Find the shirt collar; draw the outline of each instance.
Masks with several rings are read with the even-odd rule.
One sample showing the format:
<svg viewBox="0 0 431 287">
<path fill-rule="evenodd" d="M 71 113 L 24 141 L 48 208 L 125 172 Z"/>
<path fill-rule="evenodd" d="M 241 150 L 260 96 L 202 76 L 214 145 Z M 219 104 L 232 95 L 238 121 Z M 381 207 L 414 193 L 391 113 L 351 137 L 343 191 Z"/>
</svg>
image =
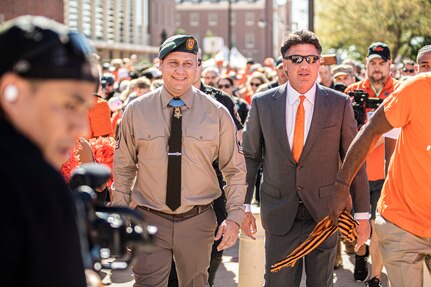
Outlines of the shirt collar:
<svg viewBox="0 0 431 287">
<path fill-rule="evenodd" d="M 180 97 L 184 102 L 188 109 L 192 107 L 193 99 L 193 94 L 196 93 L 196 89 L 192 86 L 187 92 Z M 164 85 L 160 93 L 162 101 L 162 104 L 163 108 L 166 108 L 171 100 L 174 96 L 171 94 L 169 92 L 165 87 Z"/>
<path fill-rule="evenodd" d="M 304 94 L 302 94 L 295 90 L 290 84 L 290 82 L 288 82 L 287 87 L 287 101 L 292 105 L 297 101 L 299 101 L 299 97 L 300 95 L 304 95 L 309 102 L 314 105 L 315 100 L 316 88 L 316 84 L 315 84 Z"/>
</svg>

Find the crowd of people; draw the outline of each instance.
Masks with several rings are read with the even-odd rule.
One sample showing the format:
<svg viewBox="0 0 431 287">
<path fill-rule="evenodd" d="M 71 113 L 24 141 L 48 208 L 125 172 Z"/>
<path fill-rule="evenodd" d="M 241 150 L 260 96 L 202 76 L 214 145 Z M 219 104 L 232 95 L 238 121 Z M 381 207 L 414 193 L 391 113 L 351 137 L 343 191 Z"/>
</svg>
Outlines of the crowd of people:
<svg viewBox="0 0 431 287">
<path fill-rule="evenodd" d="M 392 286 L 422 286 L 423 261 L 431 273 L 430 174 L 431 129 L 428 120 L 430 101 L 426 98 L 431 88 L 431 46 L 424 46 L 418 53 L 416 61 L 405 59 L 400 63 L 393 63 L 389 46 L 383 42 L 370 43 L 364 65 L 346 58 L 340 65 L 326 65 L 322 59 L 322 44 L 315 33 L 305 30 L 293 32 L 284 38 L 279 58 L 266 58 L 261 64 L 249 58 L 245 67 L 233 68 L 226 62 L 207 67 L 197 41 L 192 35 L 175 35 L 164 41 L 153 64 L 142 66 L 135 55 L 105 63 L 93 53 L 91 47 L 79 33 L 71 33 L 62 25 L 42 17 L 25 16 L 10 21 L 0 33 L 0 54 L 3 62 L 0 72 L 0 129 L 6 140 L 2 141 L 1 175 L 7 201 L 16 203 L 2 210 L 4 234 L 1 240 L 2 246 L 18 246 L 4 249 L 11 264 L 0 272 L 8 286 L 27 286 L 35 281 L 45 286 L 86 286 L 72 199 L 66 184 L 73 169 L 85 162 L 103 163 L 112 168 L 113 175 L 107 184 L 96 189 L 100 204 L 129 206 L 142 214 L 147 223 L 158 227 L 154 247 L 137 252 L 133 269 L 136 286 L 213 286 L 223 250 L 234 245 L 240 231 L 254 240 L 256 225 L 250 204 L 259 204 L 265 236 L 265 286 L 300 286 L 304 267 L 308 286 L 333 286 L 333 270 L 343 265 L 341 258 L 341 239 L 337 233 L 328 237 L 294 266 L 271 273 L 271 265 L 287 256 L 307 239 L 319 222 L 329 216 L 335 225 L 342 210 L 350 211 L 357 221 L 357 240 L 354 247 L 345 242 L 347 251 L 356 254 L 353 280 L 363 282 L 370 287 L 382 286 L 381 276 L 384 265 Z M 31 277 L 19 276 L 24 261 L 31 272 Z M 55 274 L 48 279 L 44 268 Z M 367 96 L 360 98 L 355 96 L 359 90 Z M 373 268 L 368 272 L 369 256 Z"/>
</svg>

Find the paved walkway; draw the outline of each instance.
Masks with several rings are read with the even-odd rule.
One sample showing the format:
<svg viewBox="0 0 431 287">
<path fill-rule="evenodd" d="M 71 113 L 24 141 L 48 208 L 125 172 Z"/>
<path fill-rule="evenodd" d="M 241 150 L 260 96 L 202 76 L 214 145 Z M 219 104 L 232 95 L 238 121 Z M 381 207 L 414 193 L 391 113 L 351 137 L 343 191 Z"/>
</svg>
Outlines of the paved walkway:
<svg viewBox="0 0 431 287">
<path fill-rule="evenodd" d="M 223 259 L 223 263 L 218 270 L 216 278 L 216 287 L 234 287 L 238 286 L 238 272 L 239 264 L 238 260 L 239 242 L 231 248 L 225 251 Z M 334 287 L 363 287 L 365 283 L 358 283 L 353 281 L 354 255 L 345 254 L 343 249 L 343 266 L 334 272 Z M 107 271 L 109 275 L 104 278 L 103 282 L 112 287 L 132 287 L 134 281 L 131 269 L 123 271 L 114 271 L 111 276 L 109 271 Z M 383 287 L 389 287 L 386 274 L 384 272 L 383 277 Z M 300 287 L 305 287 L 305 280 L 303 280 Z M 246 286 L 249 287 L 262 287 L 260 286 Z M 424 286 L 429 286 L 425 284 Z"/>
</svg>

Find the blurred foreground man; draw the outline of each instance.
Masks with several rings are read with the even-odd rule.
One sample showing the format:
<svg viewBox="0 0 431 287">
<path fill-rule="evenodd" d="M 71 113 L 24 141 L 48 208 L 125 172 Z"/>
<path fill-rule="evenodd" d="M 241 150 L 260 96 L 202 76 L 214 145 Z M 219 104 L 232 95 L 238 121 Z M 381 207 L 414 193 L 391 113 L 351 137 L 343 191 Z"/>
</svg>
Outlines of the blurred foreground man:
<svg viewBox="0 0 431 287">
<path fill-rule="evenodd" d="M 160 68 L 164 82 L 163 86 L 133 101 L 127 107 L 122 118 L 120 137 L 114 158 L 114 170 L 115 190 L 112 203 L 136 206 L 150 224 L 158 227 L 154 249 L 139 253 L 133 269 L 136 281 L 135 286 L 166 286 L 171 268 L 172 258 L 175 262 L 180 286 L 208 286 L 208 270 L 211 250 L 214 240 L 222 239 L 217 249 L 222 250 L 235 244 L 244 214 L 242 207 L 246 190 L 245 179 L 245 161 L 238 148 L 234 123 L 227 109 L 220 103 L 192 86 L 198 69 L 198 46 L 195 38 L 188 35 L 178 35 L 168 38 L 159 48 Z M 225 188 L 227 218 L 219 226 L 215 239 L 214 234 L 217 224 L 212 202 L 222 195 L 213 163 L 216 158 L 226 184 Z"/>
<path fill-rule="evenodd" d="M 1 230 L 0 242 L 2 259 L 5 263 L 0 270 L 1 286 L 59 286 L 82 287 L 86 286 L 83 262 L 81 256 L 78 231 L 75 221 L 75 211 L 71 193 L 59 171 L 60 167 L 69 157 L 69 150 L 73 147 L 78 136 L 83 135 L 88 131 L 88 112 L 93 102 L 93 92 L 96 86 L 97 70 L 90 60 L 91 49 L 82 35 L 68 32 L 65 26 L 43 17 L 24 16 L 3 24 L 0 28 L 0 96 L 0 174 L 3 205 L 0 210 Z"/>
</svg>

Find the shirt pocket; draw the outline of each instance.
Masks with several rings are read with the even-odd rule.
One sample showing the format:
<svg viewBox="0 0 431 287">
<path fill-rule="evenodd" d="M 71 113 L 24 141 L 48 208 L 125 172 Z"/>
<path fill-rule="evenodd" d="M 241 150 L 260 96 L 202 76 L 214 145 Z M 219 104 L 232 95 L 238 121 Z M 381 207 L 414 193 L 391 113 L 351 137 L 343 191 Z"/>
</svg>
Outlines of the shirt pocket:
<svg viewBox="0 0 431 287">
<path fill-rule="evenodd" d="M 150 128 L 140 129 L 135 131 L 135 135 L 137 140 L 137 146 L 138 158 L 145 160 L 158 159 L 163 158 L 167 156 L 167 140 L 165 136 L 164 130 L 162 127 L 158 128 Z"/>
<path fill-rule="evenodd" d="M 218 146 L 218 140 L 219 136 L 217 128 L 205 127 L 206 128 L 196 127 L 188 127 L 185 132 L 183 147 L 183 152 L 184 156 L 191 160 L 195 162 L 199 162 L 207 161 L 212 162 L 217 158 Z"/>
</svg>

